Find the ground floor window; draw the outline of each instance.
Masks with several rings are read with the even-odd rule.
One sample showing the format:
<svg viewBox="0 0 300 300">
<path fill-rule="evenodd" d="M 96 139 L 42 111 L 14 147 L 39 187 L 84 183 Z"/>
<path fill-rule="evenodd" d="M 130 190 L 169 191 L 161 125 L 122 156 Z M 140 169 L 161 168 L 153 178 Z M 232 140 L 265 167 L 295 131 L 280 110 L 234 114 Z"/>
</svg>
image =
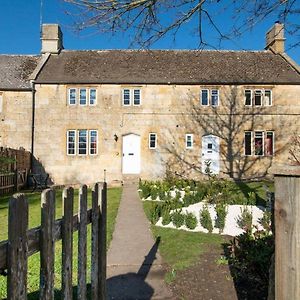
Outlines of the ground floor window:
<svg viewBox="0 0 300 300">
<path fill-rule="evenodd" d="M 186 134 L 186 140 L 185 138 L 186 145 L 186 149 L 192 149 L 193 147 L 193 134 Z"/>
<path fill-rule="evenodd" d="M 252 155 L 259 156 L 272 156 L 274 153 L 274 132 L 272 131 L 245 131 L 244 136 L 244 154 L 248 156 Z"/>
<path fill-rule="evenodd" d="M 151 149 L 155 149 L 157 146 L 157 134 L 155 133 L 150 133 L 149 136 L 149 148 Z"/>
<path fill-rule="evenodd" d="M 67 133 L 67 154 L 70 155 L 96 155 L 98 152 L 98 131 L 96 130 L 92 130 L 81 129 L 77 130 L 68 130 Z"/>
</svg>

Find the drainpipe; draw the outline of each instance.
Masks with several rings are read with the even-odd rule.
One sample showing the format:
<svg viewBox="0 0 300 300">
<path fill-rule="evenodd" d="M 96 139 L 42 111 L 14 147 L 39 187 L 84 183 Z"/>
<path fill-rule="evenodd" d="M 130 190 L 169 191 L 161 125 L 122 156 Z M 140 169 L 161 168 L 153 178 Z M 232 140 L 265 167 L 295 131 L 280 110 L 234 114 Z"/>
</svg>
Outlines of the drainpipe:
<svg viewBox="0 0 300 300">
<path fill-rule="evenodd" d="M 33 169 L 34 151 L 34 142 L 35 124 L 35 96 L 36 92 L 35 88 L 35 84 L 34 79 L 31 83 L 32 87 L 32 118 L 31 135 L 31 148 L 30 165 L 30 169 L 31 173 Z"/>
</svg>

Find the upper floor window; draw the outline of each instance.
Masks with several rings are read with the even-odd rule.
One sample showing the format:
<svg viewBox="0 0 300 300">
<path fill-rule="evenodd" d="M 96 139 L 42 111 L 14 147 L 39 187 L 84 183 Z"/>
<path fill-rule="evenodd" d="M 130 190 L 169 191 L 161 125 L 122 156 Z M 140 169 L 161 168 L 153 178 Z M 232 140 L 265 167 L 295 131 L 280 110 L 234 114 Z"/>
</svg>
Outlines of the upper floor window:
<svg viewBox="0 0 300 300">
<path fill-rule="evenodd" d="M 186 149 L 192 149 L 193 147 L 193 134 L 186 134 L 186 138 L 185 141 L 186 145 Z"/>
<path fill-rule="evenodd" d="M 98 151 L 98 131 L 96 130 L 92 130 L 80 129 L 78 130 L 68 130 L 67 133 L 67 154 L 70 155 L 88 155 L 86 154 L 93 155 L 97 155 Z"/>
<path fill-rule="evenodd" d="M 157 146 L 157 134 L 155 133 L 150 133 L 149 136 L 149 148 L 151 149 L 155 149 Z"/>
<path fill-rule="evenodd" d="M 219 90 L 217 89 L 212 89 L 210 90 L 206 89 L 202 89 L 201 92 L 201 105 L 206 106 L 210 106 L 208 105 L 214 106 L 218 106 L 219 104 Z"/>
<path fill-rule="evenodd" d="M 274 155 L 274 132 L 272 131 L 253 131 L 255 132 L 250 131 L 246 131 L 244 134 L 244 154 L 248 156 L 254 155 L 257 156 L 270 156 Z"/>
<path fill-rule="evenodd" d="M 78 88 L 80 89 L 75 88 L 71 88 L 69 89 L 68 90 L 68 104 L 70 105 L 74 105 L 78 104 L 82 106 L 86 106 L 89 105 L 91 106 L 96 105 L 97 90 L 94 88 L 89 88 L 91 89 L 85 88 Z"/>
<path fill-rule="evenodd" d="M 134 89 L 125 88 L 127 89 L 123 89 L 122 94 L 122 104 L 125 106 L 131 106 L 129 105 L 139 106 L 141 103 L 141 91 L 142 90 L 133 88 Z"/>
<path fill-rule="evenodd" d="M 258 106 L 271 106 L 272 104 L 272 91 L 268 89 L 262 90 L 257 90 L 245 89 L 244 92 L 244 105 L 247 106 L 253 106 L 251 105 Z"/>
</svg>

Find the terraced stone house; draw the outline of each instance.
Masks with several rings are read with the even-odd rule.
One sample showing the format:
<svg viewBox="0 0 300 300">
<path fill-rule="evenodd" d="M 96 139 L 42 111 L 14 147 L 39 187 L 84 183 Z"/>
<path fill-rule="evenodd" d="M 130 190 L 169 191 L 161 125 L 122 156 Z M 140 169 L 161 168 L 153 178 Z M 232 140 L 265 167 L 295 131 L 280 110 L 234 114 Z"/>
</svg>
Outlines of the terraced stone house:
<svg viewBox="0 0 300 300">
<path fill-rule="evenodd" d="M 284 52 L 283 26 L 277 23 L 267 34 L 266 50 L 256 51 L 158 50 L 145 51 L 139 50 L 71 51 L 63 49 L 62 35 L 58 25 L 44 24 L 42 36 L 42 54 L 35 56 L 24 56 L 0 55 L 0 145 L 15 148 L 22 147 L 32 152 L 35 173 L 42 169 L 49 174 L 55 184 L 91 183 L 103 179 L 105 169 L 107 182 L 120 181 L 130 173 L 145 179 L 156 179 L 175 174 L 185 177 L 197 178 L 208 172 L 239 179 L 266 176 L 272 163 L 287 163 L 292 135 L 300 133 L 300 69 Z"/>
</svg>

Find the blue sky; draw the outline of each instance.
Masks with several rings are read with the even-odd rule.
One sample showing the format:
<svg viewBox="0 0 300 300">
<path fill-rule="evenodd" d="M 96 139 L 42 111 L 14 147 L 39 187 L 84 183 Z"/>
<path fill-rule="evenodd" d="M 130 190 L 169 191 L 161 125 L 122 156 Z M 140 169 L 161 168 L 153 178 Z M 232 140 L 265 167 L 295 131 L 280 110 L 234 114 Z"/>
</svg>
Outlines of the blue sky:
<svg viewBox="0 0 300 300">
<path fill-rule="evenodd" d="M 0 54 L 38 54 L 41 48 L 40 39 L 40 24 L 41 18 L 40 14 L 41 0 L 1 0 L 0 37 L 1 42 L 0 49 Z M 42 15 L 42 23 L 56 23 L 60 24 L 64 35 L 64 47 L 67 49 L 119 49 L 128 48 L 130 44 L 129 34 L 121 33 L 112 36 L 108 34 L 97 34 L 89 32 L 78 34 L 71 30 L 72 18 L 65 13 L 66 5 L 62 0 L 43 0 Z M 222 42 L 221 49 L 238 50 L 263 50 L 265 43 L 265 33 L 273 24 L 276 20 L 276 16 L 269 16 L 271 17 L 255 27 L 252 31 L 245 34 L 239 39 L 235 39 L 231 41 Z M 193 33 L 191 29 L 193 23 L 189 23 L 186 27 L 179 31 L 175 41 L 170 36 L 158 42 L 151 47 L 157 49 L 196 49 L 198 46 L 198 39 Z M 220 18 L 217 18 L 219 25 L 223 28 L 230 26 L 231 19 L 225 14 L 220 14 Z M 300 65 L 300 48 L 295 48 L 286 52 Z M 205 35 L 209 43 L 216 44 L 214 33 L 208 28 Z M 293 41 L 293 37 L 287 35 L 287 42 Z"/>
</svg>

